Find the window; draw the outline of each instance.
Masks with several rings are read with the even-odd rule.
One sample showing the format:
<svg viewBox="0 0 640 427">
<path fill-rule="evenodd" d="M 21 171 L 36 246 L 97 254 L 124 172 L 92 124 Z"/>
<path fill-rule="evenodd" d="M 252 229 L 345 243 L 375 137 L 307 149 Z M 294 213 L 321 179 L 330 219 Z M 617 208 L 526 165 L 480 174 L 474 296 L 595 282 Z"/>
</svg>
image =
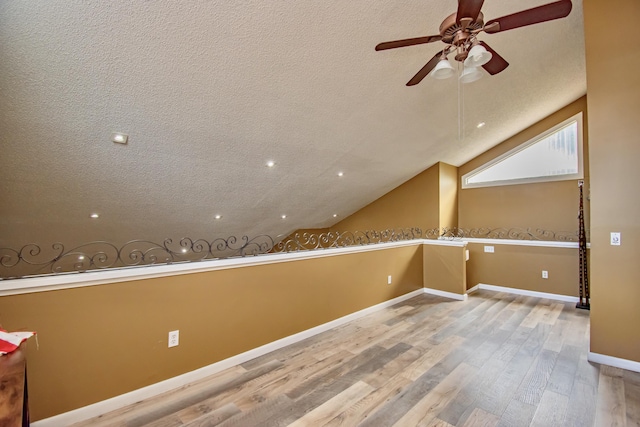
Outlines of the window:
<svg viewBox="0 0 640 427">
<path fill-rule="evenodd" d="M 582 155 L 582 112 L 554 127 L 486 164 L 462 176 L 462 188 L 469 188 L 565 180 L 583 178 Z"/>
</svg>

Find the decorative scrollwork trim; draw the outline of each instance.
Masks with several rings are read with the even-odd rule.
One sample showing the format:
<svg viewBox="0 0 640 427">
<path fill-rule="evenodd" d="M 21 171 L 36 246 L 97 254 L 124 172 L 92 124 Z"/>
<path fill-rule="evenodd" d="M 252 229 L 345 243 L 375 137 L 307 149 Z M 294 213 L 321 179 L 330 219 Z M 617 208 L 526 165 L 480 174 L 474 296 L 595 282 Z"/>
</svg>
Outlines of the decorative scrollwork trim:
<svg viewBox="0 0 640 427">
<path fill-rule="evenodd" d="M 252 256 L 258 255 L 343 247 L 418 239 L 423 237 L 422 231 L 418 228 L 380 230 L 379 231 L 351 232 L 332 232 L 319 234 L 297 233 L 290 238 L 276 243 L 274 239 L 267 235 L 218 238 L 214 240 L 183 238 L 178 241 L 168 238 L 159 243 L 146 240 L 132 240 L 120 246 L 104 241 L 94 241 L 68 249 L 61 243 L 54 243 L 49 250 L 37 244 L 27 244 L 18 250 L 10 248 L 0 248 L 0 279 L 10 279 L 52 274 L 59 274 L 128 267 L 157 265 Z"/>
<path fill-rule="evenodd" d="M 296 233 L 278 242 L 268 235 L 217 238 L 213 240 L 184 238 L 176 242 L 168 237 L 160 243 L 146 240 L 133 240 L 119 246 L 106 241 L 90 242 L 68 249 L 61 243 L 53 243 L 50 250 L 35 244 L 28 244 L 19 249 L 0 248 L 0 280 L 35 276 L 141 266 L 145 266 L 283 253 L 317 250 L 423 239 L 458 240 L 472 238 L 577 242 L 577 232 L 555 232 L 541 229 L 523 228 L 434 228 L 425 230 L 416 227 L 381 230 L 311 233 Z"/>
<path fill-rule="evenodd" d="M 577 231 L 571 232 L 545 230 L 540 228 L 489 228 L 485 227 L 473 228 L 442 228 L 440 236 L 441 239 L 462 239 L 466 238 L 495 239 L 524 240 L 547 241 L 574 242 L 578 242 L 578 235 Z"/>
</svg>

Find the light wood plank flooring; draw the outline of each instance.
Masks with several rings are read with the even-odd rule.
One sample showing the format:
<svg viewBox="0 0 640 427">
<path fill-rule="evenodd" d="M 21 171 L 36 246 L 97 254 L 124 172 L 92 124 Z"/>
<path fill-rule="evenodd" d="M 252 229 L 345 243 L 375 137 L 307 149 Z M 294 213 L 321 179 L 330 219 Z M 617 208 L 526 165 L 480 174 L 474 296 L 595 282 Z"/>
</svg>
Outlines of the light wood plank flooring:
<svg viewBox="0 0 640 427">
<path fill-rule="evenodd" d="M 81 423 L 75 426 L 171 427 L 178 426 L 424 426 L 435 427 L 464 426 L 541 426 L 640 426 L 640 374 L 587 362 L 589 319 L 587 311 L 576 310 L 573 304 L 479 290 L 463 303 L 429 295 L 420 296 L 227 370 L 188 386 Z"/>
</svg>

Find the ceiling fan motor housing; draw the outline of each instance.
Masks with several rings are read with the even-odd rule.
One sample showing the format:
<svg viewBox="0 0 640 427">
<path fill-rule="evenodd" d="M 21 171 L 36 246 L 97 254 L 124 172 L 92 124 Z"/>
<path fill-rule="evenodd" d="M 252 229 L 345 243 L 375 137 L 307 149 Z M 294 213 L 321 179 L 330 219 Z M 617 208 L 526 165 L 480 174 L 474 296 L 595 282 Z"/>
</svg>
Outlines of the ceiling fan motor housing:
<svg viewBox="0 0 640 427">
<path fill-rule="evenodd" d="M 456 13 L 449 15 L 441 24 L 439 30 L 443 42 L 459 47 L 465 44 L 465 43 L 472 35 L 475 30 L 479 30 L 483 28 L 484 23 L 483 19 L 484 19 L 483 15 L 480 11 L 476 20 L 471 22 L 465 27 L 461 26 L 457 21 Z"/>
</svg>

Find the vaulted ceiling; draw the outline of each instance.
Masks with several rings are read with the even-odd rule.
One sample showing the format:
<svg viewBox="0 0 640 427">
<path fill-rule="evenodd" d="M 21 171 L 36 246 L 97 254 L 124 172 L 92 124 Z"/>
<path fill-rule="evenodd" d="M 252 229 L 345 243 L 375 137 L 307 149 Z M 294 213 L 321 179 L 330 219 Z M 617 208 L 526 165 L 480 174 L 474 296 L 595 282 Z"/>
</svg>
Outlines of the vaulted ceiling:
<svg viewBox="0 0 640 427">
<path fill-rule="evenodd" d="M 18 246 L 25 243 L 80 242 L 102 239 L 120 243 L 128 240 L 268 234 L 276 237 L 299 228 L 326 227 L 344 218 L 438 161 L 458 166 L 586 93 L 581 0 L 574 1 L 572 13 L 564 19 L 480 37 L 511 64 L 504 72 L 458 88 L 456 78 L 442 81 L 428 78 L 413 88 L 404 85 L 442 46 L 441 42 L 380 52 L 373 50 L 379 42 L 436 34 L 441 21 L 456 10 L 456 0 L 324 1 L 127 1 L 8 0 L 0 3 L 0 246 Z M 483 9 L 486 20 L 544 4 L 549 0 L 486 0 Z M 129 135 L 127 145 L 111 142 L 114 131 Z"/>
</svg>

